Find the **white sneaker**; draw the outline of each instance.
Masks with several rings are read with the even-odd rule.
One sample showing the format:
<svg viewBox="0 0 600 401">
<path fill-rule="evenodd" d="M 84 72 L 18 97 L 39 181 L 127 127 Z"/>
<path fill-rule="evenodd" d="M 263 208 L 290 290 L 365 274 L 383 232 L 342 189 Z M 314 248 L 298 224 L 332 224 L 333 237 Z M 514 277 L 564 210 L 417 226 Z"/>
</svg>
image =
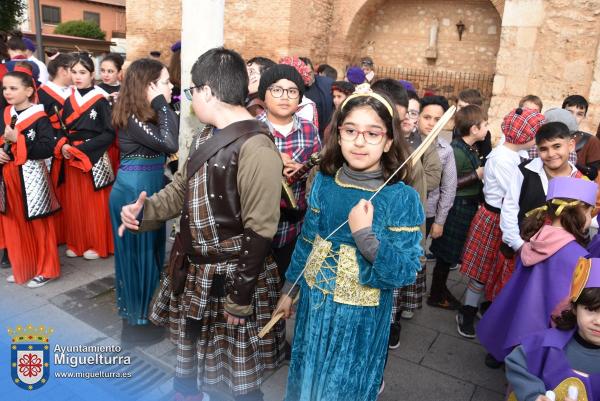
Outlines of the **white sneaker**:
<svg viewBox="0 0 600 401">
<path fill-rule="evenodd" d="M 15 283 L 15 279 L 13 274 L 9 275 L 6 279 L 7 282 L 10 283 Z"/>
<path fill-rule="evenodd" d="M 385 382 L 383 379 L 380 385 L 380 387 L 378 391 L 378 396 L 382 394 L 385 388 Z"/>
<path fill-rule="evenodd" d="M 41 276 L 35 276 L 27 285 L 28 288 L 38 288 L 46 284 L 47 283 L 53 279 L 49 278 L 46 278 L 40 275 Z"/>
<path fill-rule="evenodd" d="M 401 312 L 401 318 L 409 320 L 413 318 L 414 317 L 414 313 L 413 311 L 405 310 Z"/>
<path fill-rule="evenodd" d="M 70 258 L 73 258 L 77 257 L 77 254 L 73 251 L 71 249 L 67 249 L 65 253 L 66 256 Z"/>
<path fill-rule="evenodd" d="M 90 249 L 90 250 L 85 251 L 83 254 L 83 258 L 87 260 L 95 260 L 100 258 L 98 257 L 100 257 L 98 253 Z"/>
</svg>

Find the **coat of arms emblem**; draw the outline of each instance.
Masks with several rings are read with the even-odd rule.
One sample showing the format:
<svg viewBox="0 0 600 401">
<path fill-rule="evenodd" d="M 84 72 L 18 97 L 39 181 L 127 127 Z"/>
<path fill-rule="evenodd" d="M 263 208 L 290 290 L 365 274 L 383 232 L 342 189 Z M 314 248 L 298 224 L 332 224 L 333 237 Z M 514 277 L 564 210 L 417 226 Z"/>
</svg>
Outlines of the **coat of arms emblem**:
<svg viewBox="0 0 600 401">
<path fill-rule="evenodd" d="M 48 382 L 50 370 L 50 356 L 48 338 L 53 333 L 53 329 L 43 326 L 35 327 L 30 324 L 25 327 L 18 325 L 15 329 L 9 328 L 8 333 L 11 338 L 11 375 L 13 383 L 26 390 L 36 390 Z"/>
</svg>

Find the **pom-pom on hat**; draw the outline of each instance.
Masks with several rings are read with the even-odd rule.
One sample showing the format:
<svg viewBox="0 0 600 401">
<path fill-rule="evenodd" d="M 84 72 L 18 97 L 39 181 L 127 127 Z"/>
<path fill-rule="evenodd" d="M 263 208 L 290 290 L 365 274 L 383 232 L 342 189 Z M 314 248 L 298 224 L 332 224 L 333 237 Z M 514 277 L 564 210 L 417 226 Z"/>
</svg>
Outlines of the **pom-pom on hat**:
<svg viewBox="0 0 600 401">
<path fill-rule="evenodd" d="M 548 201 L 558 198 L 578 200 L 584 202 L 589 205 L 595 205 L 598 186 L 595 182 L 580 178 L 564 177 L 557 177 L 550 180 L 548 184 L 548 189 L 546 199 Z"/>
<path fill-rule="evenodd" d="M 600 258 L 580 258 L 574 271 L 572 280 L 571 289 L 569 297 L 572 302 L 576 302 L 585 288 L 600 288 Z"/>
<path fill-rule="evenodd" d="M 34 42 L 30 39 L 25 37 L 22 39 L 27 49 L 32 52 L 35 52 L 36 48 L 36 46 Z"/>
<path fill-rule="evenodd" d="M 259 98 L 264 101 L 267 89 L 276 82 L 282 79 L 286 79 L 294 83 L 297 87 L 300 93 L 298 100 L 301 104 L 305 88 L 304 82 L 299 72 L 292 66 L 284 64 L 276 64 L 263 72 L 260 79 L 258 93 Z"/>
<path fill-rule="evenodd" d="M 505 136 L 506 142 L 519 145 L 527 143 L 534 139 L 537 132 L 545 120 L 544 116 L 535 110 L 518 108 L 508 113 L 504 118 L 501 127 L 502 131 Z"/>
<path fill-rule="evenodd" d="M 305 86 L 309 85 L 311 81 L 311 72 L 310 67 L 305 64 L 302 60 L 295 56 L 285 56 L 279 60 L 279 64 L 288 65 L 294 67 L 300 75 L 302 79 Z M 304 91 L 302 89 L 302 94 Z"/>
<path fill-rule="evenodd" d="M 346 78 L 347 76 L 348 81 L 356 85 L 360 85 L 366 81 L 366 77 L 364 72 L 360 67 L 354 66 L 348 69 L 346 73 Z"/>
<path fill-rule="evenodd" d="M 173 52 L 180 51 L 181 49 L 181 41 L 176 41 L 171 47 L 171 51 Z"/>
</svg>

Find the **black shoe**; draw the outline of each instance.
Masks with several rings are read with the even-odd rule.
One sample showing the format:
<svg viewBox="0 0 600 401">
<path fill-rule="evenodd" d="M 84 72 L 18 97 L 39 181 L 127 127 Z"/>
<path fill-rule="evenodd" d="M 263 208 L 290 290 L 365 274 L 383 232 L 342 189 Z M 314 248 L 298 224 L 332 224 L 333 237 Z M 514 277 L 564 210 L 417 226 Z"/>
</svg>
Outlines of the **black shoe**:
<svg viewBox="0 0 600 401">
<path fill-rule="evenodd" d="M 2 268 L 7 269 L 12 267 L 8 258 L 8 252 L 6 249 L 3 254 L 3 256 L 0 262 L 0 268 Z"/>
<path fill-rule="evenodd" d="M 485 365 L 490 368 L 493 369 L 497 369 L 503 366 L 504 362 L 496 360 L 492 355 L 488 353 L 485 358 Z"/>
<path fill-rule="evenodd" d="M 426 260 L 429 261 L 435 261 L 436 259 L 436 258 L 433 254 L 429 253 L 428 252 L 425 256 Z"/>
<path fill-rule="evenodd" d="M 427 304 L 430 306 L 448 310 L 456 310 L 460 309 L 461 305 L 459 301 L 453 303 L 451 300 L 444 296 L 442 298 L 438 298 L 430 295 L 427 300 Z"/>
<path fill-rule="evenodd" d="M 397 349 L 400 345 L 400 339 L 401 325 L 398 323 L 392 323 L 390 327 L 389 345 L 389 349 Z"/>
<path fill-rule="evenodd" d="M 477 317 L 480 319 L 482 319 L 484 314 L 488 310 L 492 303 L 491 301 L 485 301 L 481 303 L 478 310 Z"/>
<path fill-rule="evenodd" d="M 445 298 L 450 304 L 454 306 L 456 310 L 461 309 L 462 305 L 461 301 L 456 298 L 447 287 L 444 287 L 444 289 L 443 293 Z"/>
<path fill-rule="evenodd" d="M 474 319 L 477 312 L 477 308 L 469 305 L 464 305 L 456 316 L 457 328 L 458 333 L 463 337 L 472 339 L 475 338 L 475 334 Z"/>
</svg>

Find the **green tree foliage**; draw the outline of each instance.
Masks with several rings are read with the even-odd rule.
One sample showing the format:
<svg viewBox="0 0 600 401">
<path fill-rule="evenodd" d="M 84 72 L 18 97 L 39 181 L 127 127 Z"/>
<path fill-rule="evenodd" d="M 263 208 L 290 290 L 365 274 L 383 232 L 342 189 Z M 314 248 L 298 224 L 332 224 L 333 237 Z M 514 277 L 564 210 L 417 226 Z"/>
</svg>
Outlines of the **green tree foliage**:
<svg viewBox="0 0 600 401">
<path fill-rule="evenodd" d="M 68 21 L 57 25 L 54 31 L 55 34 L 59 34 L 87 38 L 105 40 L 105 32 L 101 30 L 99 26 L 92 22 L 86 21 L 76 20 L 74 21 Z"/>
<path fill-rule="evenodd" d="M 21 21 L 27 6 L 27 2 L 22 0 L 0 0 L 0 31 L 8 32 L 16 28 Z"/>
</svg>

